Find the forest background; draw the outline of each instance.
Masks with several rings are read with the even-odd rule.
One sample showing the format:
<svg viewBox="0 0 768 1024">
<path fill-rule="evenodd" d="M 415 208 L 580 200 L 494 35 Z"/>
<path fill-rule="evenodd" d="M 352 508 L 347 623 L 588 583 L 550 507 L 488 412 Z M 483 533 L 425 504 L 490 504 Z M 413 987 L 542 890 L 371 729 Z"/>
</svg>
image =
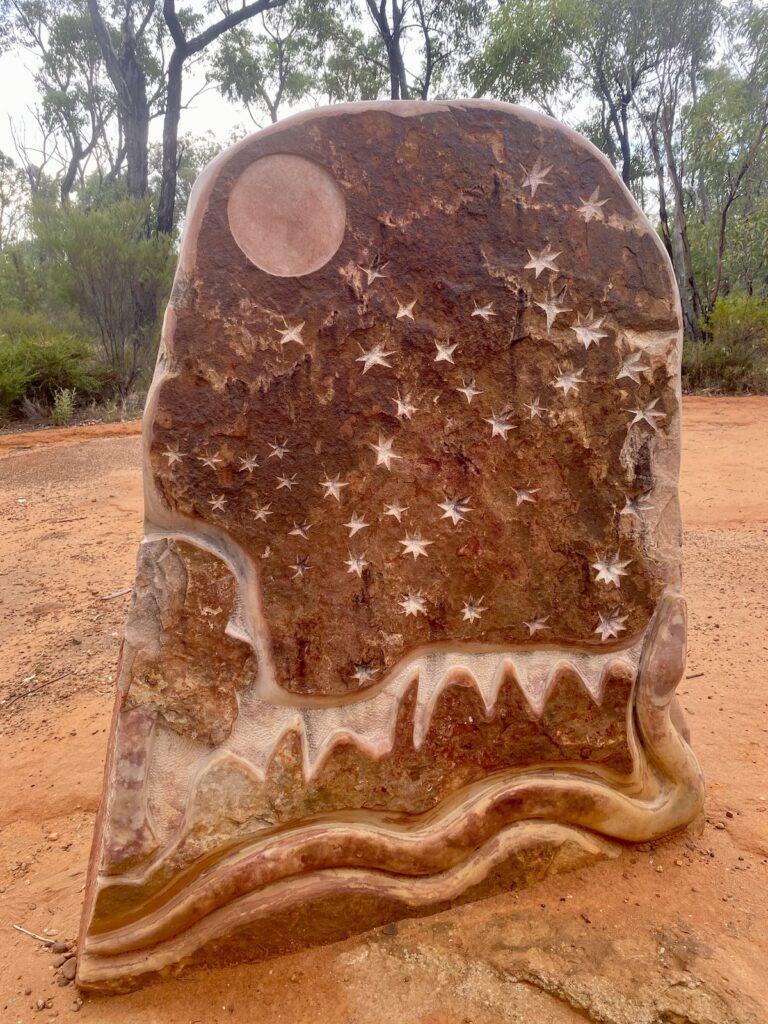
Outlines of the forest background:
<svg viewBox="0 0 768 1024">
<path fill-rule="evenodd" d="M 387 98 L 483 97 L 526 103 L 573 125 L 607 155 L 658 231 L 674 265 L 685 319 L 684 387 L 691 392 L 768 393 L 768 5 L 748 0 L 262 0 L 236 5 L 226 0 L 198 0 L 187 6 L 160 0 L 0 0 L 0 62 L 22 55 L 34 82 L 34 101 L 9 126 L 10 145 L 0 153 L 0 422 L 67 422 L 75 417 L 116 418 L 138 414 L 151 375 L 189 189 L 202 167 L 226 144 L 295 110 L 326 103 Z M 182 130 L 202 90 L 216 90 L 243 116 L 229 139 Z"/>
</svg>

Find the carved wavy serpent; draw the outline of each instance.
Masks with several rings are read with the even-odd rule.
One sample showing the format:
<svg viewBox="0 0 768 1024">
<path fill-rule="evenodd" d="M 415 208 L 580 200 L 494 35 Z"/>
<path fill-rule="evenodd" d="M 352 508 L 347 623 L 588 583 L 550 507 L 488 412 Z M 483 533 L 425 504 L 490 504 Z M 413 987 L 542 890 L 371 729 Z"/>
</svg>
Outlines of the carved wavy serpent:
<svg viewBox="0 0 768 1024">
<path fill-rule="evenodd" d="M 500 772 L 455 794 L 436 809 L 405 823 L 385 814 L 359 812 L 330 820 L 315 820 L 226 851 L 215 864 L 208 863 L 183 887 L 175 886 L 135 911 L 140 918 L 87 938 L 80 967 L 80 981 L 97 985 L 100 978 L 157 971 L 238 927 L 329 893 L 367 893 L 415 907 L 456 897 L 516 850 L 540 843 L 575 842 L 585 850 L 606 852 L 606 845 L 597 834 L 630 842 L 652 839 L 690 822 L 703 804 L 703 782 L 698 763 L 670 720 L 670 704 L 685 666 L 685 603 L 678 595 L 667 595 L 659 605 L 643 650 L 634 697 L 634 722 L 630 732 L 636 768 L 623 786 L 613 784 L 598 771 L 572 765 Z"/>
</svg>

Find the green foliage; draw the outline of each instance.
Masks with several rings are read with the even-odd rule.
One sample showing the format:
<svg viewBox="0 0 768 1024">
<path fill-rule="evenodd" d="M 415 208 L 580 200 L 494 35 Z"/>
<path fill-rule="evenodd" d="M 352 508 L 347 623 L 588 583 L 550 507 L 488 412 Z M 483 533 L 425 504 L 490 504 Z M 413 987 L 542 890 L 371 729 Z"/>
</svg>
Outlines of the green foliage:
<svg viewBox="0 0 768 1024">
<path fill-rule="evenodd" d="M 719 299 L 705 323 L 705 341 L 686 341 L 683 354 L 683 386 L 685 391 L 729 394 L 768 393 L 768 302 L 755 297 L 737 294 Z"/>
<path fill-rule="evenodd" d="M 60 426 L 68 424 L 73 419 L 75 408 L 76 393 L 75 389 L 63 388 L 56 391 L 54 399 L 53 407 L 51 411 L 51 419 L 55 424 Z"/>
<path fill-rule="evenodd" d="M 56 395 L 63 391 L 77 392 L 83 396 L 96 396 L 105 386 L 106 380 L 95 364 L 93 349 L 85 341 L 66 333 L 52 329 L 41 314 L 25 314 L 6 309 L 2 313 L 3 332 L 0 336 L 0 416 L 7 417 L 18 410 L 23 400 L 27 399 L 44 407 L 55 405 Z"/>
</svg>

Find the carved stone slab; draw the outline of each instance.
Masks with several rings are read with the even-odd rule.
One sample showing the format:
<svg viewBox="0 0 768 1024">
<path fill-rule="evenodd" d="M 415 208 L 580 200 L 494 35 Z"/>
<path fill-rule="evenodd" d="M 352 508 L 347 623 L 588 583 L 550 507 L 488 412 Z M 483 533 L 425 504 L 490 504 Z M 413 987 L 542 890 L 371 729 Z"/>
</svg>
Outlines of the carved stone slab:
<svg viewBox="0 0 768 1024">
<path fill-rule="evenodd" d="M 607 839 L 645 839 L 686 823 L 700 808 L 701 782 L 696 762 L 668 715 L 684 660 L 685 616 L 679 590 L 680 530 L 678 506 L 680 313 L 670 265 L 659 240 L 605 159 L 583 139 L 550 119 L 507 104 L 362 103 L 303 114 L 245 140 L 211 163 L 193 192 L 144 428 L 146 529 L 125 640 L 105 795 L 94 844 L 81 942 L 80 983 L 93 988 L 131 984 L 183 962 L 262 956 L 497 890 L 610 849 Z"/>
</svg>

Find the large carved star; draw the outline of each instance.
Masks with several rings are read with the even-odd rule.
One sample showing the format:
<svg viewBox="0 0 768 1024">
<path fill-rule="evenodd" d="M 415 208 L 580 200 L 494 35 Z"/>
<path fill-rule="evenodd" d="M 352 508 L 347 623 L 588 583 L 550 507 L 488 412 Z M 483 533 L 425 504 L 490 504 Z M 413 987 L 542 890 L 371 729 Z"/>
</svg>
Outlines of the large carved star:
<svg viewBox="0 0 768 1024">
<path fill-rule="evenodd" d="M 410 590 L 399 602 L 401 608 L 406 616 L 416 616 L 419 614 L 424 614 L 426 611 L 425 601 L 421 591 L 416 591 Z"/>
<path fill-rule="evenodd" d="M 607 199 L 599 200 L 599 185 L 593 191 L 588 199 L 581 198 L 582 205 L 577 208 L 587 224 L 593 219 L 604 220 L 604 215 L 601 208 L 609 201 Z"/>
<path fill-rule="evenodd" d="M 577 314 L 577 322 L 569 327 L 576 335 L 579 341 L 584 345 L 585 349 L 589 349 L 592 344 L 596 344 L 603 338 L 608 336 L 606 332 L 600 330 L 605 318 L 603 317 L 595 317 L 591 308 L 582 322 L 581 314 Z"/>
<path fill-rule="evenodd" d="M 169 467 L 182 460 L 185 456 L 179 451 L 178 446 L 174 449 L 168 445 L 165 451 L 161 452 L 161 455 L 167 459 Z"/>
<path fill-rule="evenodd" d="M 380 365 L 388 368 L 392 365 L 387 361 L 390 356 L 394 354 L 394 350 L 386 351 L 384 344 L 378 343 L 368 350 L 365 350 L 362 345 L 359 345 L 362 355 L 354 360 L 364 364 L 362 371 L 363 376 L 374 366 Z"/>
<path fill-rule="evenodd" d="M 434 358 L 434 362 L 445 361 L 454 364 L 453 354 L 458 347 L 458 343 L 451 344 L 447 341 L 443 342 L 435 340 L 436 354 Z"/>
<path fill-rule="evenodd" d="M 280 345 L 283 346 L 291 342 L 295 342 L 303 346 L 304 344 L 302 336 L 302 331 L 305 325 L 306 321 L 294 326 L 289 326 L 284 319 L 285 327 L 284 329 L 275 328 L 280 337 Z"/>
<path fill-rule="evenodd" d="M 620 586 L 620 577 L 627 576 L 626 567 L 631 564 L 631 560 L 622 560 L 618 551 L 612 556 L 606 556 L 599 558 L 596 562 L 592 564 L 592 568 L 596 570 L 596 581 L 604 582 L 608 585 Z"/>
<path fill-rule="evenodd" d="M 413 535 L 406 533 L 405 539 L 398 541 L 404 548 L 402 555 L 406 555 L 411 554 L 415 560 L 421 556 L 428 557 L 428 553 L 425 548 L 433 543 L 423 538 L 419 532 Z"/>
<path fill-rule="evenodd" d="M 468 404 L 471 404 L 473 397 L 483 393 L 481 390 L 477 389 L 475 380 L 473 379 L 468 382 L 465 380 L 462 381 L 462 387 L 456 388 L 455 389 L 458 393 L 463 394 L 466 399 Z"/>
<path fill-rule="evenodd" d="M 361 530 L 368 527 L 369 525 L 362 517 L 358 517 L 356 513 L 353 513 L 350 520 L 344 525 L 349 529 L 351 537 Z"/>
<path fill-rule="evenodd" d="M 596 628 L 593 632 L 600 635 L 603 642 L 610 638 L 616 638 L 620 632 L 625 631 L 625 626 L 628 616 L 619 614 L 619 609 L 614 609 L 606 615 L 598 611 L 599 618 L 599 622 Z"/>
<path fill-rule="evenodd" d="M 398 501 L 390 504 L 385 504 L 384 509 L 384 515 L 395 518 L 399 524 L 402 520 L 402 514 L 408 510 L 408 506 L 402 506 Z"/>
<path fill-rule="evenodd" d="M 541 273 L 547 270 L 558 273 L 560 271 L 555 262 L 556 258 L 562 253 L 558 252 L 553 252 L 551 245 L 547 245 L 540 253 L 536 254 L 529 250 L 530 261 L 525 265 L 524 269 L 534 269 L 536 279 Z"/>
<path fill-rule="evenodd" d="M 634 409 L 630 410 L 634 415 L 631 425 L 642 422 L 646 422 L 655 432 L 659 429 L 655 420 L 665 418 L 667 414 L 657 411 L 655 407 L 658 403 L 659 399 L 657 398 L 641 409 Z"/>
<path fill-rule="evenodd" d="M 365 559 L 364 555 L 352 555 L 350 551 L 350 558 L 343 563 L 348 567 L 347 572 L 355 574 L 361 577 L 364 569 L 369 563 Z"/>
<path fill-rule="evenodd" d="M 444 510 L 441 519 L 450 518 L 454 526 L 466 519 L 466 513 L 472 511 L 467 499 L 463 498 L 448 499 L 442 503 L 438 503 L 438 507 Z"/>
<path fill-rule="evenodd" d="M 406 304 L 398 301 L 398 309 L 396 315 L 396 319 L 407 319 L 414 320 L 413 311 L 417 300 L 415 299 Z"/>
<path fill-rule="evenodd" d="M 524 623 L 529 632 L 529 637 L 532 637 L 538 633 L 551 628 L 547 624 L 549 616 L 537 617 L 530 621 Z"/>
<path fill-rule="evenodd" d="M 323 497 L 327 498 L 331 497 L 336 499 L 339 503 L 341 500 L 341 489 L 348 486 L 348 482 L 341 482 L 339 473 L 332 480 L 327 474 L 325 479 L 320 481 L 320 485 L 324 491 Z"/>
<path fill-rule="evenodd" d="M 492 412 L 492 416 L 483 420 L 491 425 L 491 438 L 500 437 L 505 441 L 507 440 L 507 433 L 511 430 L 516 429 L 515 425 L 509 422 L 507 414 L 497 414 Z"/>
<path fill-rule="evenodd" d="M 471 316 L 474 317 L 479 317 L 487 322 L 492 317 L 497 315 L 493 309 L 493 301 L 483 305 L 478 305 L 473 299 L 474 307 Z"/>
<path fill-rule="evenodd" d="M 621 515 L 631 515 L 638 519 L 642 519 L 642 513 L 651 510 L 655 507 L 647 502 L 648 495 L 642 495 L 634 498 L 627 497 L 624 508 L 620 512 Z"/>
<path fill-rule="evenodd" d="M 396 414 L 398 418 L 410 420 L 417 408 L 413 403 L 410 396 L 406 394 L 405 397 L 401 397 L 399 390 L 397 394 L 392 400 L 396 406 Z"/>
<path fill-rule="evenodd" d="M 397 459 L 402 459 L 402 457 L 392 451 L 392 446 L 394 442 L 394 438 L 386 439 L 379 433 L 378 442 L 367 445 L 376 453 L 376 466 L 384 466 L 387 470 L 391 472 L 391 461 Z"/>
<path fill-rule="evenodd" d="M 366 274 L 367 284 L 371 285 L 376 279 L 385 278 L 389 276 L 381 272 L 390 264 L 387 262 L 379 266 L 373 266 L 365 267 L 361 265 L 358 265 L 361 270 Z"/>
<path fill-rule="evenodd" d="M 543 166 L 541 156 L 537 156 L 535 163 L 530 169 L 523 168 L 524 173 L 523 186 L 531 189 L 531 198 L 534 198 L 537 190 L 541 185 L 550 184 L 547 180 L 549 173 L 552 169 L 552 165 Z"/>
<path fill-rule="evenodd" d="M 650 372 L 650 366 L 644 362 L 644 353 L 641 351 L 631 351 L 625 356 L 619 371 L 615 379 L 618 380 L 625 378 L 629 379 L 636 383 L 641 383 L 640 379 L 642 374 Z"/>
<path fill-rule="evenodd" d="M 482 605 L 483 596 L 478 600 L 471 598 L 464 602 L 462 611 L 463 613 L 463 620 L 471 622 L 478 620 L 487 608 Z"/>
<path fill-rule="evenodd" d="M 548 295 L 543 302 L 536 301 L 534 304 L 544 311 L 546 317 L 547 331 L 548 336 L 557 316 L 570 311 L 572 309 L 561 304 L 562 293 L 558 296 Z"/>
<path fill-rule="evenodd" d="M 555 387 L 562 390 L 564 395 L 568 395 L 572 390 L 578 392 L 578 387 L 584 383 L 583 378 L 583 368 L 576 371 L 572 371 L 561 372 L 554 382 Z"/>
</svg>

